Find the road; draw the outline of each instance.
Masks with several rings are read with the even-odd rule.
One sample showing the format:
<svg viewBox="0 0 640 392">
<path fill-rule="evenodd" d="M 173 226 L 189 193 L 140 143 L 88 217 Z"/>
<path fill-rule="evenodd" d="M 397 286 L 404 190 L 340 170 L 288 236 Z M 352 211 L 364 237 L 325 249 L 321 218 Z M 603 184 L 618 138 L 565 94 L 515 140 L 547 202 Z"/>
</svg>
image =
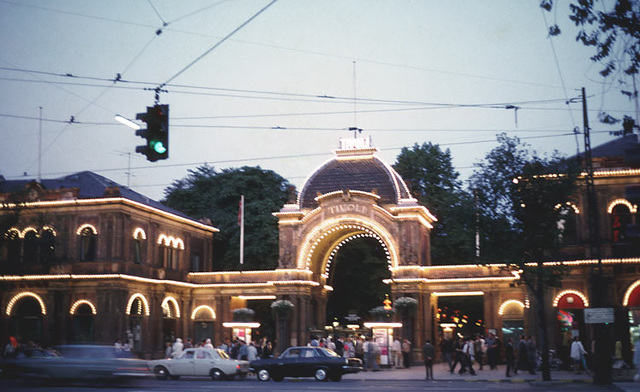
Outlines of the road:
<svg viewBox="0 0 640 392">
<path fill-rule="evenodd" d="M 385 380 L 353 380 L 345 379 L 339 382 L 317 382 L 312 379 L 287 379 L 282 382 L 260 382 L 253 379 L 238 381 L 229 381 L 215 382 L 205 379 L 187 378 L 176 381 L 162 381 L 150 378 L 148 379 L 131 381 L 125 384 L 105 385 L 97 383 L 49 384 L 31 380 L 0 380 L 0 390 L 7 392 L 24 392 L 36 390 L 44 392 L 95 392 L 98 386 L 100 392 L 121 392 L 125 391 L 138 392 L 159 392 L 246 391 L 256 392 L 261 391 L 269 392 L 292 391 L 333 391 L 356 392 L 381 392 L 392 391 L 413 392 L 429 390 L 436 391 L 476 392 L 491 391 L 534 391 L 538 392 L 553 391 L 613 391 L 640 392 L 640 383 L 619 383 L 609 386 L 599 386 L 591 383 L 559 382 L 548 384 L 537 382 L 503 382 L 454 380 L 438 381 L 404 380 L 391 379 Z"/>
</svg>

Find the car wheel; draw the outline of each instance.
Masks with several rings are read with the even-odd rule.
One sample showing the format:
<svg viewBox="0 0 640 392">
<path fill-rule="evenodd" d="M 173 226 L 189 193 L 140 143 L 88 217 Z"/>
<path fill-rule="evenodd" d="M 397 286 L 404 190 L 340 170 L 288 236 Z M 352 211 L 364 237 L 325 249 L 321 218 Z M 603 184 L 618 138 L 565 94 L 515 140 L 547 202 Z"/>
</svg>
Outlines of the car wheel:
<svg viewBox="0 0 640 392">
<path fill-rule="evenodd" d="M 161 366 L 158 366 L 154 368 L 154 373 L 157 379 L 164 380 L 165 380 L 169 377 L 169 373 L 167 369 L 165 367 Z"/>
<path fill-rule="evenodd" d="M 268 369 L 260 369 L 259 371 L 258 369 L 257 376 L 258 380 L 263 381 L 268 381 L 271 379 L 271 375 Z"/>
<path fill-rule="evenodd" d="M 341 374 L 333 374 L 329 376 L 329 379 L 332 381 L 337 382 L 341 380 L 342 376 Z"/>
<path fill-rule="evenodd" d="M 318 381 L 326 381 L 327 379 L 327 370 L 323 368 L 320 368 L 316 370 L 314 374 L 314 378 Z"/>
<path fill-rule="evenodd" d="M 222 371 L 216 368 L 210 370 L 210 377 L 211 377 L 213 381 L 219 381 L 223 379 L 225 375 L 224 374 Z"/>
</svg>

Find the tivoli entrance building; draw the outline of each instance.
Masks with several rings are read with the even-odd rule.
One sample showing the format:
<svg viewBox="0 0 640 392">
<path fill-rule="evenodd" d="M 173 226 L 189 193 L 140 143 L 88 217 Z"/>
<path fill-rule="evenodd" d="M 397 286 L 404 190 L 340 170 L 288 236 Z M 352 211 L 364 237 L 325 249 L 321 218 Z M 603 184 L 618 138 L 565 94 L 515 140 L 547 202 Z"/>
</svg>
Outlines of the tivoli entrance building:
<svg viewBox="0 0 640 392">
<path fill-rule="evenodd" d="M 233 309 L 249 307 L 255 301 L 293 305 L 279 319 L 274 338 L 284 346 L 306 344 L 313 334 L 337 332 L 337 326 L 327 316 L 327 303 L 334 290 L 331 284 L 337 255 L 349 242 L 365 238 L 382 249 L 389 273 L 379 277 L 387 286 L 391 303 L 410 298 L 416 303 L 413 313 L 397 313 L 388 320 L 400 323 L 395 333 L 409 338 L 418 349 L 427 338 L 433 341 L 457 332 L 460 326 L 443 322 L 440 304 L 450 297 L 467 297 L 483 304 L 483 327 L 503 339 L 521 334 L 535 335 L 535 301 L 518 282 L 520 275 L 501 264 L 432 265 L 430 257 L 430 232 L 439 221 L 411 195 L 404 181 L 390 165 L 378 157 L 370 139 L 344 139 L 332 157 L 308 177 L 296 200 L 275 213 L 279 227 L 279 258 L 276 270 L 212 272 L 215 260 L 211 261 L 211 239 L 218 230 L 209 224 L 196 221 L 95 174 L 84 172 L 51 181 L 0 181 L 0 216 L 10 214 L 17 208 L 8 195 L 18 189 L 25 190 L 19 217 L 4 235 L 0 257 L 1 337 L 6 341 L 12 335 L 46 345 L 91 340 L 111 344 L 118 338 L 128 339 L 143 358 L 162 355 L 164 343 L 178 337 L 211 338 L 216 344 L 238 331 Z M 584 311 L 590 307 L 590 271 L 599 261 L 589 257 L 585 244 L 587 228 L 585 197 L 578 194 L 576 204 L 568 204 L 567 227 L 572 227 L 574 259 L 563 262 L 571 268 L 560 288 L 549 288 L 545 299 L 551 348 L 567 347 L 573 335 L 589 342 L 591 330 Z M 624 248 L 609 240 L 601 263 L 611 283 L 608 288 L 613 311 L 615 334 L 622 356 L 630 363 L 632 338 L 640 336 L 640 250 L 634 242 Z M 596 180 L 602 222 L 624 222 L 627 228 L 637 227 L 637 185 L 640 181 L 640 169 L 623 163 L 615 167 L 603 167 Z M 613 225 L 602 224 L 602 238 L 612 238 Z M 354 321 L 353 331 L 364 332 L 363 319 Z M 93 195 L 78 191 L 84 187 L 101 190 Z M 370 309 L 355 309 L 362 316 Z M 361 276 L 371 278 L 369 271 L 363 270 Z M 343 329 L 348 321 L 337 320 Z"/>
</svg>

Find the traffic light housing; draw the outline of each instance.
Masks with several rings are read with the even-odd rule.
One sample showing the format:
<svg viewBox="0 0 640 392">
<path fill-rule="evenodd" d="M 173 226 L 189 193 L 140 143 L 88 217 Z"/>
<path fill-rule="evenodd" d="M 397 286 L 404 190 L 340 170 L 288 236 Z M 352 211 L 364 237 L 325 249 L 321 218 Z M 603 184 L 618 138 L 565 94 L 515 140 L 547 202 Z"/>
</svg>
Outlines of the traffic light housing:
<svg viewBox="0 0 640 392">
<path fill-rule="evenodd" d="M 151 107 L 147 107 L 147 112 L 137 114 L 136 119 L 143 121 L 147 124 L 147 129 L 136 130 L 136 135 L 146 139 L 146 145 L 136 147 L 136 152 L 140 153 L 146 156 L 148 161 L 154 162 L 160 160 L 167 159 L 169 154 L 169 128 L 168 124 L 169 116 L 169 105 L 155 105 Z"/>
</svg>

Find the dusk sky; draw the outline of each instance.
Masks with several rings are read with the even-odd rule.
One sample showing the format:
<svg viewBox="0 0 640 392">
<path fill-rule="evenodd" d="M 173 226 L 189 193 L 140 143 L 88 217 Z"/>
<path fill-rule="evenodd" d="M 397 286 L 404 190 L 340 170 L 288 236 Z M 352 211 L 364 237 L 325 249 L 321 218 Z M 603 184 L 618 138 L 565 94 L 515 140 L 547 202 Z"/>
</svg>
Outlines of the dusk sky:
<svg viewBox="0 0 640 392">
<path fill-rule="evenodd" d="M 634 103 L 621 94 L 618 76 L 604 79 L 598 73 L 602 67 L 589 59 L 593 52 L 575 40 L 576 29 L 568 18 L 568 2 L 559 0 L 553 13 L 543 13 L 537 0 L 445 1 L 299 0 L 246 0 L 158 1 L 0 0 L 0 174 L 6 178 L 53 178 L 84 170 L 91 170 L 155 199 L 162 199 L 164 188 L 205 162 L 218 169 L 248 165 L 273 170 L 300 188 L 306 177 L 331 156 L 340 138 L 353 137 L 349 127 L 362 128 L 362 136 L 371 136 L 381 158 L 393 165 L 402 147 L 431 142 L 451 151 L 455 167 L 466 180 L 473 168 L 495 145 L 498 132 L 520 137 L 540 153 L 550 153 L 555 149 L 569 156 L 584 150 L 580 88 L 586 87 L 593 146 L 614 139 L 608 132 L 622 127 L 599 124 L 597 115 L 602 110 L 618 117 L 635 115 Z M 134 149 L 144 141 L 133 130 L 113 120 L 116 113 L 132 119 L 154 103 L 154 88 L 163 85 L 159 103 L 170 105 L 170 159 L 151 163 Z M 557 22 L 563 33 L 550 39 L 547 28 Z M 40 129 L 42 136 L 40 165 L 38 157 Z"/>
</svg>

